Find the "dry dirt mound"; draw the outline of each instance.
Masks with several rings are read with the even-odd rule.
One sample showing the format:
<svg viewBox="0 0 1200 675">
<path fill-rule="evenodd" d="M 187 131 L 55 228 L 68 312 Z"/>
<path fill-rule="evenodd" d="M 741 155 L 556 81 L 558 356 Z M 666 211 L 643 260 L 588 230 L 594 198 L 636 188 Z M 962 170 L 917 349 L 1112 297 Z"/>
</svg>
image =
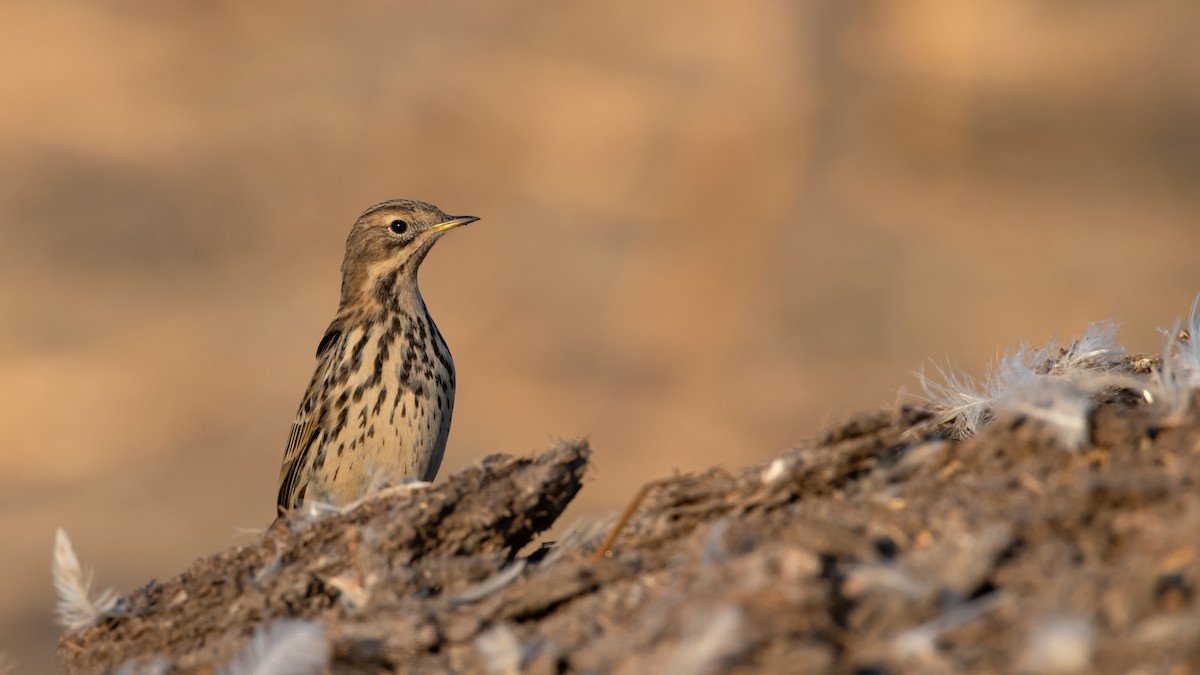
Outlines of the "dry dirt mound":
<svg viewBox="0 0 1200 675">
<path fill-rule="evenodd" d="M 674 477 L 651 483 L 610 546 L 604 540 L 611 523 L 578 527 L 562 541 L 521 553 L 563 510 L 582 485 L 590 452 L 585 443 L 566 443 L 534 459 L 491 458 L 435 487 L 380 496 L 349 512 L 274 526 L 257 543 L 211 556 L 169 582 L 147 584 L 96 625 L 64 635 L 59 651 L 70 672 L 108 671 L 121 666 L 164 672 L 209 672 L 236 659 L 303 641 L 332 672 L 1114 672 L 1200 668 L 1200 621 L 1196 593 L 1200 579 L 1200 426 L 1191 412 L 1166 424 L 1137 391 L 1108 389 L 1088 415 L 1088 443 L 1078 451 L 1063 450 L 1040 422 L 1023 415 L 1000 416 L 966 440 L 954 440 L 932 412 L 913 406 L 861 416 L 762 467 Z M 287 617 L 314 623 L 277 623 Z"/>
</svg>

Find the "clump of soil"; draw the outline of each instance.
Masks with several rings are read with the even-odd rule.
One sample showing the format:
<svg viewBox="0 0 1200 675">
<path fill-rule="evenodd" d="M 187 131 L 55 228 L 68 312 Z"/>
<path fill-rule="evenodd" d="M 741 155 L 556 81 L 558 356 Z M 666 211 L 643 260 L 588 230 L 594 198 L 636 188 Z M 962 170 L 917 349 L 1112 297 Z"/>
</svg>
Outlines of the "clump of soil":
<svg viewBox="0 0 1200 675">
<path fill-rule="evenodd" d="M 913 407 L 863 414 L 761 467 L 671 477 L 650 484 L 610 544 L 611 522 L 580 525 L 559 542 L 521 553 L 564 509 L 580 488 L 590 453 L 586 443 L 565 443 L 534 459 L 491 458 L 433 488 L 394 491 L 342 514 L 276 524 L 257 543 L 216 554 L 167 583 L 152 582 L 123 601 L 118 615 L 62 638 L 59 651 L 69 672 L 109 671 L 123 664 L 169 672 L 210 672 L 231 662 L 260 627 L 288 617 L 318 621 L 328 645 L 329 672 L 914 672 L 1113 672 L 1200 668 L 1200 425 L 1192 411 L 1165 422 L 1137 392 L 1113 388 L 1090 411 L 1087 446 L 1069 452 L 1039 420 L 1002 413 L 967 439 L 955 439 L 929 409 Z"/>
</svg>

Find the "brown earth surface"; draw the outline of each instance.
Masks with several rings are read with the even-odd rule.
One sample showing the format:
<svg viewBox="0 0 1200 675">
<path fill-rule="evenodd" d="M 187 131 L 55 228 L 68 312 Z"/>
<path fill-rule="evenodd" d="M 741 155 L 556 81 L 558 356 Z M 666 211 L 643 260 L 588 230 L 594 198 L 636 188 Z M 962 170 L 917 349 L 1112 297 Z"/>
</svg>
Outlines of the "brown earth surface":
<svg viewBox="0 0 1200 675">
<path fill-rule="evenodd" d="M 332 654 L 331 672 L 945 672 L 1189 672 L 1200 668 L 1200 607 L 1195 596 L 1200 579 L 1200 423 L 1194 411 L 1169 421 L 1136 391 L 1109 388 L 1089 416 L 1090 443 L 1076 452 L 1062 450 L 1040 422 L 1001 414 L 970 438 L 956 441 L 927 409 L 909 406 L 860 415 L 762 466 L 673 476 L 648 483 L 614 540 L 604 539 L 614 522 L 578 523 L 558 542 L 529 546 L 585 485 L 591 452 L 586 442 L 564 443 L 532 460 L 492 456 L 430 488 L 401 488 L 340 515 L 276 523 L 258 542 L 204 558 L 170 582 L 152 582 L 121 601 L 119 615 L 61 640 L 59 651 L 70 672 L 108 671 L 124 663 L 174 672 L 210 672 L 234 658 L 257 628 L 279 617 L 319 620 Z M 1144 371 L 1153 360 L 1130 359 L 1121 368 Z"/>
</svg>

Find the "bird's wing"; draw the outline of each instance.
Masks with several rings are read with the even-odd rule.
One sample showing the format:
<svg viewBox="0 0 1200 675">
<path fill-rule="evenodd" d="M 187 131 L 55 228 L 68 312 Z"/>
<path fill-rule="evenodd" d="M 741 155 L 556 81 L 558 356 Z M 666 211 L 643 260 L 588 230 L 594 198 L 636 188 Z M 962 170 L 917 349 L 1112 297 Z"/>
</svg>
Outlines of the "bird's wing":
<svg viewBox="0 0 1200 675">
<path fill-rule="evenodd" d="M 317 353 L 318 364 L 314 375 L 292 425 L 285 451 L 280 474 L 280 482 L 276 508 L 280 514 L 297 506 L 301 500 L 300 491 L 307 482 L 307 469 L 311 449 L 318 444 L 322 431 L 321 421 L 326 412 L 326 407 L 322 399 L 323 383 L 327 381 L 329 373 L 336 363 L 337 345 L 341 341 L 342 332 L 335 322 L 327 331 L 320 342 Z"/>
</svg>

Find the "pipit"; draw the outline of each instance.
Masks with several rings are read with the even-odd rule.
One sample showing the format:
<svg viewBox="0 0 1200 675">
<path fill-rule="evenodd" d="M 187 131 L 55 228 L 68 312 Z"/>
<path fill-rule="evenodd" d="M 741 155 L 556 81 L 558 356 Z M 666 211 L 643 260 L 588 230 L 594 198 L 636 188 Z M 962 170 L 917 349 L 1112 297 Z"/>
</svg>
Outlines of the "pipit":
<svg viewBox="0 0 1200 675">
<path fill-rule="evenodd" d="M 277 503 L 280 514 L 313 501 L 338 505 L 361 498 L 372 486 L 390 485 L 407 478 L 431 481 L 440 467 L 448 437 L 455 394 L 455 372 L 449 349 L 429 314 L 418 288 L 417 270 L 433 245 L 447 230 L 476 221 L 475 217 L 447 216 L 435 206 L 414 200 L 391 200 L 371 207 L 356 220 L 347 239 L 339 310 L 317 347 L 317 367 L 293 424 L 284 454 Z"/>
</svg>

